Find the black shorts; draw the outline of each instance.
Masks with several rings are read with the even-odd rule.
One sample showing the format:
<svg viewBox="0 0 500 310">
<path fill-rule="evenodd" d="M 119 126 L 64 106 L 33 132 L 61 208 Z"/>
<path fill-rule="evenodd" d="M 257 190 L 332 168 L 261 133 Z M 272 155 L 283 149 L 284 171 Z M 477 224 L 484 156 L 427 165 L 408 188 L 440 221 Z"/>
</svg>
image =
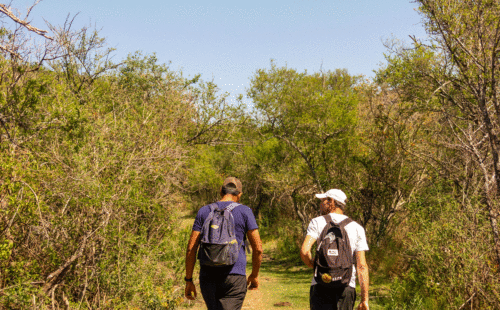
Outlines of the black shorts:
<svg viewBox="0 0 500 310">
<path fill-rule="evenodd" d="M 313 285 L 310 289 L 310 310 L 353 310 L 355 304 L 356 296 L 356 292 L 355 288 L 348 286 L 344 288 L 334 288 L 336 289 L 329 288 L 319 285 Z"/>
<path fill-rule="evenodd" d="M 204 275 L 200 273 L 200 287 L 202 295 L 208 309 L 209 310 L 238 310 L 242 308 L 243 303 L 247 290 L 247 286 L 246 277 L 243 275 L 235 275 L 231 274 L 222 276 Z"/>
</svg>

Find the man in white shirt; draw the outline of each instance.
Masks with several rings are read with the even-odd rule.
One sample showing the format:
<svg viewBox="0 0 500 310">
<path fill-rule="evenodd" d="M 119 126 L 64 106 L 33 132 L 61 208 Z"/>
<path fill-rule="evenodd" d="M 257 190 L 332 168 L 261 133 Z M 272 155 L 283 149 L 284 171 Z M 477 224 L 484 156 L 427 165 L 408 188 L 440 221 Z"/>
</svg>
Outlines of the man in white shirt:
<svg viewBox="0 0 500 310">
<path fill-rule="evenodd" d="M 349 285 L 342 287 L 332 289 L 319 285 L 313 277 L 310 292 L 310 310 L 353 310 L 356 297 L 356 272 L 358 275 L 361 288 L 361 301 L 357 309 L 360 310 L 369 310 L 368 299 L 369 276 L 367 263 L 365 257 L 365 251 L 368 251 L 368 247 L 364 228 L 357 223 L 353 221 L 344 226 L 349 239 L 350 246 L 352 253 L 355 257 L 356 263 L 353 269 Z M 313 245 L 318 239 L 327 224 L 324 215 L 329 215 L 334 223 L 338 224 L 348 217 L 344 214 L 346 196 L 344 192 L 338 189 L 332 189 L 324 193 L 315 195 L 321 200 L 320 209 L 321 216 L 312 219 L 308 227 L 306 237 L 302 245 L 300 254 L 303 261 L 309 267 L 314 268 L 314 262 L 312 258 L 311 249 Z"/>
</svg>

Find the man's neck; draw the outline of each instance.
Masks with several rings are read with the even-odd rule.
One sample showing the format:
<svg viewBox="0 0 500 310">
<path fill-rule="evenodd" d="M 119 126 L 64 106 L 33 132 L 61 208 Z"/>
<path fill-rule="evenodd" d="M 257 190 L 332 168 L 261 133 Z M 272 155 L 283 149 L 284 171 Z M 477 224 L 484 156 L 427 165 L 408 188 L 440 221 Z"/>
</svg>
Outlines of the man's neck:
<svg viewBox="0 0 500 310">
<path fill-rule="evenodd" d="M 342 210 L 340 208 L 336 208 L 332 213 L 336 214 L 340 214 L 343 215 L 344 214 Z"/>
<path fill-rule="evenodd" d="M 223 202 L 227 201 L 238 202 L 238 196 L 230 195 L 232 194 L 228 194 L 223 197 L 222 197 L 220 201 Z"/>
<path fill-rule="evenodd" d="M 325 211 L 326 213 L 321 212 L 320 214 L 322 215 L 333 214 L 339 214 L 344 215 L 343 211 L 341 209 L 337 208 L 335 210 L 331 211 Z"/>
</svg>

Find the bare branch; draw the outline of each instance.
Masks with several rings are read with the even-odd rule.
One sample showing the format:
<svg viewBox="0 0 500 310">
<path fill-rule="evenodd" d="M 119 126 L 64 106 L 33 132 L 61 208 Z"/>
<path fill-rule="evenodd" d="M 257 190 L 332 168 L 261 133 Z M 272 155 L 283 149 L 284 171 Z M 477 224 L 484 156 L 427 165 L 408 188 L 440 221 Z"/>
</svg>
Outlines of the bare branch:
<svg viewBox="0 0 500 310">
<path fill-rule="evenodd" d="M 14 57 L 12 58 L 16 58 L 20 60 L 22 59 L 20 55 L 18 53 L 11 49 L 5 46 L 1 45 L 0 46 L 0 50 L 2 50 L 8 53 Z"/>
<path fill-rule="evenodd" d="M 0 4 L 0 12 L 5 14 L 15 22 L 23 26 L 29 30 L 50 40 L 53 40 L 53 38 L 47 35 L 48 31 L 39 29 L 29 24 L 26 20 L 22 20 L 16 16 L 15 15 L 10 9 L 10 8 L 3 4 Z"/>
</svg>

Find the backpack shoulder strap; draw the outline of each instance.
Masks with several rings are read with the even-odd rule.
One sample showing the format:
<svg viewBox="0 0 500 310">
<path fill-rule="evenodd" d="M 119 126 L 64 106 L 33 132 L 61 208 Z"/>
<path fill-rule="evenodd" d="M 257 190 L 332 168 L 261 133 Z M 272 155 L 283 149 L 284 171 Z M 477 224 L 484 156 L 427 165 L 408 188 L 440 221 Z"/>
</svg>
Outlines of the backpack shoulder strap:
<svg viewBox="0 0 500 310">
<path fill-rule="evenodd" d="M 202 240 L 205 240 L 206 236 L 205 236 L 207 231 L 208 233 L 210 223 L 214 217 L 214 212 L 217 208 L 218 210 L 218 205 L 216 203 L 208 204 L 210 211 L 204 221 L 201 231 L 202 237 L 203 235 Z"/>
<path fill-rule="evenodd" d="M 323 229 L 320 234 L 319 239 L 320 240 L 322 240 L 326 234 L 331 225 L 332 222 L 333 224 L 332 216 L 331 218 L 330 214 L 326 214 L 328 215 L 323 215 L 324 220 L 325 218 L 326 223 L 325 227 Z"/>
<path fill-rule="evenodd" d="M 351 252 L 351 246 L 349 240 L 349 235 L 345 229 L 345 226 L 355 221 L 348 217 L 339 223 L 339 228 L 340 228 L 343 235 L 345 234 L 345 238 L 343 238 L 346 242 L 343 243 L 346 252 L 349 253 Z M 347 267 L 356 263 L 355 254 L 354 252 L 353 255 L 347 255 L 347 260 L 343 262 L 344 266 Z"/>
<path fill-rule="evenodd" d="M 342 235 L 346 234 L 344 235 L 347 237 L 347 241 L 349 238 L 348 234 L 345 228 L 347 225 L 353 222 L 355 222 L 350 218 L 349 217 L 341 221 L 338 225 L 341 231 Z"/>
<path fill-rule="evenodd" d="M 330 222 L 334 221 L 333 220 L 330 214 L 325 214 L 327 215 L 323 215 L 323 217 L 328 225 L 329 221 Z"/>
<path fill-rule="evenodd" d="M 352 222 L 355 222 L 350 218 L 348 217 L 342 221 L 338 224 L 341 228 L 346 228 L 344 227 Z"/>
<path fill-rule="evenodd" d="M 209 209 L 209 212 L 206 218 L 205 217 L 205 222 L 207 222 L 207 220 L 211 220 L 213 217 L 214 211 L 218 209 L 218 205 L 215 203 L 213 203 L 208 205 Z"/>
<path fill-rule="evenodd" d="M 225 208 L 225 210 L 226 210 L 230 212 L 236 208 L 236 207 L 240 205 L 239 203 L 235 202 L 232 203 Z"/>
<path fill-rule="evenodd" d="M 218 207 L 217 203 L 213 202 L 215 203 L 211 203 L 209 206 L 210 210 L 210 212 L 212 212 L 216 209 L 218 209 Z"/>
</svg>

